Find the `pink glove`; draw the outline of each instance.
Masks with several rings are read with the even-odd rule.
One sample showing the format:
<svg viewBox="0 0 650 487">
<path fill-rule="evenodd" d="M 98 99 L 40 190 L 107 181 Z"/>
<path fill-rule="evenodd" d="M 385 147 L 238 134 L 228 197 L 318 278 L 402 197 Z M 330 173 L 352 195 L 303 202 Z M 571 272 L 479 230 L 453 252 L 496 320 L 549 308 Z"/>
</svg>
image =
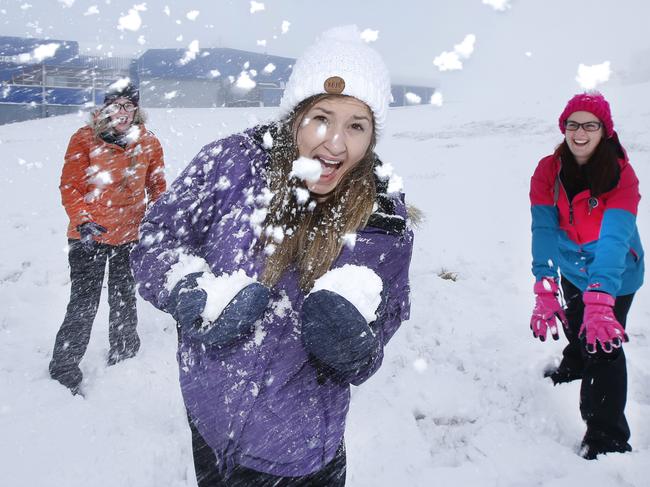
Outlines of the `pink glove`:
<svg viewBox="0 0 650 487">
<path fill-rule="evenodd" d="M 558 299 L 559 293 L 559 288 L 557 283 L 554 278 L 544 277 L 541 281 L 537 281 L 534 286 L 534 291 L 536 295 L 536 299 L 530 323 L 530 327 L 533 332 L 534 337 L 538 338 L 542 341 L 546 341 L 547 329 L 550 329 L 551 333 L 554 340 L 558 340 L 559 336 L 556 322 L 556 318 L 559 319 L 563 326 L 568 327 L 568 325 L 564 311 Z"/>
<path fill-rule="evenodd" d="M 612 352 L 612 348 L 619 348 L 623 342 L 628 342 L 629 339 L 624 329 L 616 319 L 613 312 L 613 308 L 615 301 L 614 297 L 606 293 L 600 292 L 588 292 L 583 293 L 583 301 L 585 305 L 584 318 L 579 333 L 580 338 L 586 334 L 586 348 L 589 353 L 595 353 L 597 349 L 597 341 L 599 341 L 603 350 L 608 353 Z"/>
</svg>

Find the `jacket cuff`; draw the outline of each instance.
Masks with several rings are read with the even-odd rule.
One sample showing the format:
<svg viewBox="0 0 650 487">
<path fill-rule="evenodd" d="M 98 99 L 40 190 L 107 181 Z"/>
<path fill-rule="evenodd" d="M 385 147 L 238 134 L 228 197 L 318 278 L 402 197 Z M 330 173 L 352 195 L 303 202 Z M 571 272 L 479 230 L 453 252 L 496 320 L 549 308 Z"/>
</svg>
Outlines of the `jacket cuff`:
<svg viewBox="0 0 650 487">
<path fill-rule="evenodd" d="M 556 279 L 549 277 L 544 277 L 540 280 L 535 282 L 534 287 L 534 294 L 545 294 L 549 293 L 556 294 L 559 292 L 559 287 Z"/>
<path fill-rule="evenodd" d="M 615 298 L 609 294 L 604 292 L 594 291 L 588 291 L 583 293 L 583 301 L 585 305 L 593 305 L 595 304 L 608 306 L 613 307 L 615 303 Z"/>
</svg>

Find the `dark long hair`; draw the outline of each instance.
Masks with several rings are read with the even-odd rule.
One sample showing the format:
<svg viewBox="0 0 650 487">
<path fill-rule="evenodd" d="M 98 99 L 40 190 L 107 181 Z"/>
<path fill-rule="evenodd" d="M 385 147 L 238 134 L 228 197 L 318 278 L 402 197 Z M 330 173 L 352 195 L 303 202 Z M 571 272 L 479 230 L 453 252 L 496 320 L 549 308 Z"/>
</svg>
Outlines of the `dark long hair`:
<svg viewBox="0 0 650 487">
<path fill-rule="evenodd" d="M 616 134 L 610 138 L 602 138 L 594 152 L 585 165 L 579 166 L 565 139 L 557 148 L 554 154 L 561 160 L 562 168 L 562 182 L 569 188 L 585 187 L 589 189 L 592 196 L 597 197 L 615 187 L 618 182 L 620 170 L 618 159 L 626 156 Z"/>
<path fill-rule="evenodd" d="M 301 102 L 286 119 L 281 122 L 271 150 L 271 167 L 269 173 L 270 189 L 274 195 L 269 206 L 260 243 L 264 247 L 272 243 L 276 249 L 267 258 L 261 281 L 268 286 L 273 286 L 287 269 L 292 268 L 298 271 L 301 288 L 305 291 L 311 289 L 315 280 L 329 270 L 342 248 L 345 234 L 353 233 L 366 224 L 372 212 L 376 196 L 376 189 L 374 177 L 374 150 L 376 142 L 374 118 L 372 122 L 373 132 L 370 144 L 363 158 L 343 176 L 328 199 L 313 206 L 297 203 L 296 188 L 307 189 L 303 181 L 289 177 L 293 161 L 299 157 L 295 139 L 297 128 L 310 108 L 323 99 L 341 95 L 316 95 Z M 283 229 L 284 237 L 280 243 L 274 242 L 272 230 L 278 227 Z"/>
</svg>

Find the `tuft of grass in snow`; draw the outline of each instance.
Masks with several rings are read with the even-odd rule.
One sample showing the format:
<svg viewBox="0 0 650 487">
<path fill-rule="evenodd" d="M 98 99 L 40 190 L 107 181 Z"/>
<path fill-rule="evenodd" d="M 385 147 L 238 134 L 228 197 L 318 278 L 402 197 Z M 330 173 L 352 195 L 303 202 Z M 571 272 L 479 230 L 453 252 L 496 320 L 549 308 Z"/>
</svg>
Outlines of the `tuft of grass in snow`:
<svg viewBox="0 0 650 487">
<path fill-rule="evenodd" d="M 444 267 L 440 269 L 437 274 L 441 279 L 454 281 L 455 283 L 458 279 L 459 275 L 457 272 L 450 271 L 446 269 Z"/>
</svg>

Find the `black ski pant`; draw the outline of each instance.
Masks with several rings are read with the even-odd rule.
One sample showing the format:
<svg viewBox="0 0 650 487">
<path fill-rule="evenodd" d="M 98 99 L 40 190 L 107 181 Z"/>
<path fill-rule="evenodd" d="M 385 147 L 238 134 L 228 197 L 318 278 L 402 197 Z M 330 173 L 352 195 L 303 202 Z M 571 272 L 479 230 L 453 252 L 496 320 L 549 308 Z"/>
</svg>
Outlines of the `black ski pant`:
<svg viewBox="0 0 650 487">
<path fill-rule="evenodd" d="M 256 471 L 236 464 L 227 474 L 218 467 L 215 453 L 204 440 L 190 419 L 189 423 L 192 434 L 193 455 L 198 487 L 344 487 L 346 475 L 346 457 L 344 443 L 342 442 L 333 459 L 320 470 L 310 475 L 298 477 L 280 477 Z"/>
<path fill-rule="evenodd" d="M 630 436 L 630 430 L 624 413 L 627 393 L 627 379 L 626 360 L 623 347 L 614 350 L 610 353 L 605 353 L 599 346 L 596 353 L 591 354 L 586 351 L 585 342 L 578 337 L 579 331 L 583 321 L 584 305 L 582 298 L 582 291 L 566 279 L 562 279 L 562 287 L 567 306 L 566 313 L 569 329 L 564 331 L 569 343 L 563 351 L 562 366 L 575 371 L 582 371 L 582 380 L 580 394 L 580 412 L 588 428 L 583 441 L 590 443 L 598 443 L 605 446 L 626 443 Z M 626 319 L 634 294 L 616 297 L 614 311 L 616 319 L 625 327 Z"/>
<path fill-rule="evenodd" d="M 92 251 L 85 250 L 79 240 L 70 239 L 68 255 L 71 281 L 71 294 L 65 317 L 56 337 L 50 368 L 51 375 L 56 379 L 71 371 L 78 372 L 78 366 L 84 356 L 90 338 L 92 326 L 98 309 L 107 260 L 108 262 L 109 342 L 109 363 L 114 363 L 122 359 L 134 356 L 139 349 L 140 341 L 136 331 L 137 321 L 135 282 L 130 268 L 129 255 L 134 243 L 119 245 L 96 244 Z"/>
</svg>

